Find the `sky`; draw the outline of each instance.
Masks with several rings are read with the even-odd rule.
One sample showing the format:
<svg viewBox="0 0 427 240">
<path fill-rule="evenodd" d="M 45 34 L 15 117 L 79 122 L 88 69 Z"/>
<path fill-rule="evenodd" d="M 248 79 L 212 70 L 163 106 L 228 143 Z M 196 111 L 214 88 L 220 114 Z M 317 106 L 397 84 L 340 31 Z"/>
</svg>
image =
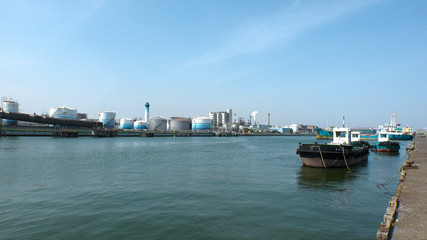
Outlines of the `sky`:
<svg viewBox="0 0 427 240">
<path fill-rule="evenodd" d="M 0 96 L 19 101 L 21 112 L 42 114 L 51 108 L 62 106 L 73 107 L 93 118 L 97 118 L 100 111 L 116 111 L 117 117 L 144 118 L 144 102 L 150 102 L 150 116 L 179 117 L 207 116 L 210 111 L 224 111 L 229 108 L 240 117 L 247 119 L 254 110 L 259 112 L 257 121 L 267 124 L 267 114 L 271 113 L 271 123 L 280 126 L 296 123 L 321 126 L 341 124 L 343 115 L 349 127 L 376 127 L 389 121 L 395 113 L 397 122 L 417 128 L 427 128 L 427 0 L 372 0 L 270 1 L 180 0 L 170 1 L 148 0 L 104 1 L 100 0 L 50 1 L 0 0 Z"/>
</svg>

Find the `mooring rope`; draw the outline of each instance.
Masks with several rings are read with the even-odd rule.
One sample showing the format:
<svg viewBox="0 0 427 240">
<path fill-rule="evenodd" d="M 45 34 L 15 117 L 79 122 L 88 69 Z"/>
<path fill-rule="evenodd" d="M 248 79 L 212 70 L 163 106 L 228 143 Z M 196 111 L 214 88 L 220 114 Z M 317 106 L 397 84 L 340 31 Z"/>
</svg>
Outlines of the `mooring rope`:
<svg viewBox="0 0 427 240">
<path fill-rule="evenodd" d="M 384 182 L 380 184 L 377 184 L 377 187 L 387 185 L 391 183 L 400 173 L 403 169 L 403 165 L 398 171 L 391 179 L 387 180 Z"/>
<path fill-rule="evenodd" d="M 317 145 L 319 149 L 319 151 L 321 158 L 324 168 L 326 168 L 326 167 L 323 156 L 321 150 L 321 149 L 319 145 Z"/>
<path fill-rule="evenodd" d="M 343 151 L 343 155 L 346 166 L 350 173 L 351 173 L 351 170 L 348 165 L 345 154 L 345 149 L 346 148 L 342 147 Z"/>
</svg>

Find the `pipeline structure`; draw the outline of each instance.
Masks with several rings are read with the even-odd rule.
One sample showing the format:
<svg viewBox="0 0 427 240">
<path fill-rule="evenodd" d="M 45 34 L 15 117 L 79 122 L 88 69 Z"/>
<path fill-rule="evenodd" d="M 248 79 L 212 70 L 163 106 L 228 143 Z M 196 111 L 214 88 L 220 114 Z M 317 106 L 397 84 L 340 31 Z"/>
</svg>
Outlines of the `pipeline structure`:
<svg viewBox="0 0 427 240">
<path fill-rule="evenodd" d="M 103 123 L 96 121 L 97 122 L 80 120 L 67 119 L 51 118 L 53 117 L 42 116 L 34 114 L 29 114 L 13 112 L 4 112 L 2 109 L 0 112 L 0 118 L 12 120 L 31 122 L 46 124 L 66 126 L 71 126 L 89 128 L 94 130 L 103 128 Z"/>
</svg>

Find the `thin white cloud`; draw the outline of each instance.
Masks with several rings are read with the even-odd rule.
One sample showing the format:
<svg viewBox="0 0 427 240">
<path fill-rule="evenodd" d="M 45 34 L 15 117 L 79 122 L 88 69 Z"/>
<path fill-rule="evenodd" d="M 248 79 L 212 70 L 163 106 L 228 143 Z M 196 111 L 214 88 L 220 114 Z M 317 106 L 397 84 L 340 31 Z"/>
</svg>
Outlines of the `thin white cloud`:
<svg viewBox="0 0 427 240">
<path fill-rule="evenodd" d="M 278 45 L 288 44 L 303 33 L 312 29 L 328 23 L 333 20 L 347 15 L 359 9 L 377 4 L 385 0 L 359 0 L 357 1 L 320 1 L 315 4 L 311 3 L 296 1 L 288 8 L 272 16 L 267 16 L 249 21 L 237 28 L 225 44 L 215 49 L 208 51 L 203 55 L 191 60 L 185 65 L 184 69 L 190 69 L 198 66 L 220 62 L 238 56 L 256 54 L 269 49 Z"/>
</svg>

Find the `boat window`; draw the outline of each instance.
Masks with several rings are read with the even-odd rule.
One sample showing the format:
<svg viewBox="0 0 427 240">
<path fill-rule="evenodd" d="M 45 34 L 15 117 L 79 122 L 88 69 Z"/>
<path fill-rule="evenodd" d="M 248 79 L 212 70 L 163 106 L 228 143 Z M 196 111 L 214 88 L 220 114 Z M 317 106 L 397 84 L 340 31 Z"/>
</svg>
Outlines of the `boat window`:
<svg viewBox="0 0 427 240">
<path fill-rule="evenodd" d="M 381 138 L 386 138 L 386 134 L 381 134 Z"/>
<path fill-rule="evenodd" d="M 353 134 L 352 136 L 353 138 L 357 138 L 358 136 L 358 134 Z"/>
<path fill-rule="evenodd" d="M 344 132 L 336 132 L 336 137 L 345 137 L 346 135 L 346 133 Z"/>
</svg>

